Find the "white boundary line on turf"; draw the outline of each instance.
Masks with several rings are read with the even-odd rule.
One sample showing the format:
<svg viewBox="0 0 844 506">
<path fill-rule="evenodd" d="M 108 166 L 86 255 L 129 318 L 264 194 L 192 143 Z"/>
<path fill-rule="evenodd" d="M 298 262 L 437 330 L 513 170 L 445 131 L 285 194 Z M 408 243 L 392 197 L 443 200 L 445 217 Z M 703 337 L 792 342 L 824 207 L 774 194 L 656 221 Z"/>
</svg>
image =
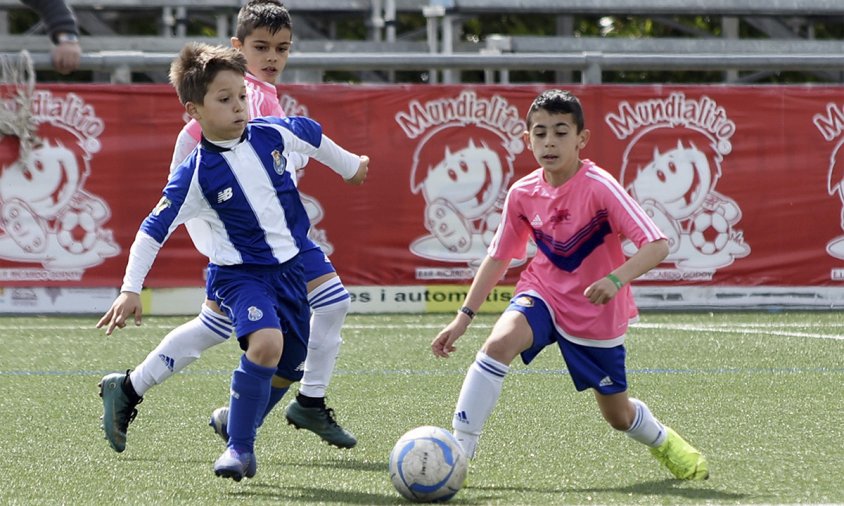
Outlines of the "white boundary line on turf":
<svg viewBox="0 0 844 506">
<path fill-rule="evenodd" d="M 763 323 L 726 323 L 702 324 L 680 323 L 636 323 L 631 328 L 672 330 L 694 332 L 738 333 L 743 334 L 764 334 L 788 337 L 803 337 L 821 339 L 844 340 L 844 335 L 812 333 L 781 330 L 787 328 L 833 329 L 844 328 L 844 324 L 828 323 L 811 323 L 807 324 L 797 323 L 769 324 Z M 428 329 L 435 330 L 443 328 L 445 324 L 409 324 L 405 325 L 393 324 L 347 324 L 342 328 L 349 330 L 382 329 L 393 330 Z M 0 329 L 37 331 L 52 330 L 88 330 L 100 333 L 104 329 L 96 329 L 93 324 L 89 326 L 71 325 L 49 325 L 29 326 L 15 325 L 5 326 L 0 323 Z M 156 330 L 172 330 L 174 325 L 145 324 L 141 327 Z M 473 327 L 484 329 L 492 328 L 491 324 L 476 323 Z"/>
<path fill-rule="evenodd" d="M 844 335 L 837 335 L 821 334 L 801 332 L 792 332 L 776 330 L 776 327 L 765 327 L 762 325 L 758 325 L 759 329 L 748 327 L 750 326 L 734 325 L 728 327 L 724 325 L 707 325 L 685 324 L 657 324 L 637 323 L 632 327 L 637 328 L 660 329 L 701 332 L 729 333 L 744 334 L 764 334 L 777 336 L 794 337 L 804 337 L 820 339 L 844 340 Z M 816 325 L 800 325 L 800 327 L 810 327 Z"/>
</svg>

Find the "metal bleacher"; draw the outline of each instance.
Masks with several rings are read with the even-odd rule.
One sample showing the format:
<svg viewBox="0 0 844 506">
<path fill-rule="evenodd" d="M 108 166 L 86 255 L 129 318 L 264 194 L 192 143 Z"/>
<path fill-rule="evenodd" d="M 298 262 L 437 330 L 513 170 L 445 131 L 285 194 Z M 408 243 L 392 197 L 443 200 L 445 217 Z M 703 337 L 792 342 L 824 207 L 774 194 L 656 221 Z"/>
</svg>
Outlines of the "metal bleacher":
<svg viewBox="0 0 844 506">
<path fill-rule="evenodd" d="M 321 82 L 329 71 L 353 71 L 361 81 L 395 82 L 397 71 L 427 72 L 428 82 L 461 82 L 464 70 L 482 71 L 486 82 L 511 82 L 511 70 L 551 71 L 556 82 L 600 83 L 607 71 L 721 71 L 725 82 L 753 82 L 771 72 L 798 71 L 824 82 L 841 82 L 844 77 L 844 40 L 818 37 L 815 28 L 817 22 L 839 27 L 844 23 L 844 0 L 580 0 L 285 0 L 294 18 L 295 44 L 284 79 L 289 82 Z M 105 3 L 91 0 L 69 0 L 82 28 L 82 69 L 93 71 L 94 79 L 128 83 L 141 71 L 151 80 L 161 80 L 174 54 L 188 39 L 227 44 L 240 3 L 236 0 L 111 0 Z M 466 20 L 493 14 L 552 16 L 557 30 L 552 36 L 497 34 L 471 41 L 460 39 L 461 26 Z M 647 38 L 581 36 L 574 30 L 577 17 L 599 18 L 606 16 L 636 16 L 648 18 L 674 32 L 671 37 Z M 0 0 L 0 52 L 30 51 L 38 70 L 48 70 L 50 43 L 38 24 L 21 33 L 9 33 L 8 12 L 26 8 L 15 0 Z M 721 37 L 699 32 L 679 18 L 703 15 L 720 20 Z M 141 15 L 157 19 L 157 34 L 127 34 L 124 20 Z M 351 19 L 366 26 L 366 37 L 359 40 L 339 39 L 336 26 Z M 417 16 L 419 29 L 398 33 L 399 16 Z M 203 35 L 188 34 L 188 27 L 199 24 L 204 26 Z M 752 31 L 752 38 L 741 35 Z"/>
</svg>

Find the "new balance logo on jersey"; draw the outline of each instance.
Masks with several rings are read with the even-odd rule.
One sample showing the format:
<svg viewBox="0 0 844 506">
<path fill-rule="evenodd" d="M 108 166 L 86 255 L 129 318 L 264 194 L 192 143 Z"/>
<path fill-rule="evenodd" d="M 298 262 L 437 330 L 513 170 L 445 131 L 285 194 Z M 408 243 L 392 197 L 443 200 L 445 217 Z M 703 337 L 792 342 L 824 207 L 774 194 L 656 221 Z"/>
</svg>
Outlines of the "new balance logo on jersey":
<svg viewBox="0 0 844 506">
<path fill-rule="evenodd" d="M 218 192 L 217 199 L 217 203 L 221 203 L 226 201 L 232 198 L 233 196 L 233 190 L 230 186 L 222 191 Z"/>
<path fill-rule="evenodd" d="M 530 223 L 532 227 L 537 228 L 542 227 L 543 223 L 539 215 L 537 214 L 536 214 Z"/>
<path fill-rule="evenodd" d="M 165 355 L 163 354 L 159 354 L 158 356 L 170 371 L 174 371 L 174 366 L 175 362 L 173 358 Z"/>
<path fill-rule="evenodd" d="M 467 415 L 465 411 L 461 411 L 455 413 L 454 417 L 457 422 L 463 424 L 467 424 L 469 423 Z"/>
<path fill-rule="evenodd" d="M 599 381 L 599 386 L 604 387 L 610 386 L 614 384 L 610 377 L 606 376 Z"/>
</svg>

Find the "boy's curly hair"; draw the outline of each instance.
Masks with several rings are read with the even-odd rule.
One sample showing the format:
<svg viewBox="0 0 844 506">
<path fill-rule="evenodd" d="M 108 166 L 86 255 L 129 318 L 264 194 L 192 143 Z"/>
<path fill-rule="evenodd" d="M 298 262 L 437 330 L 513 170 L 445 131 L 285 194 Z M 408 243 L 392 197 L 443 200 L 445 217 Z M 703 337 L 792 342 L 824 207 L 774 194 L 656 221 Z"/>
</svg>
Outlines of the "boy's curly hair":
<svg viewBox="0 0 844 506">
<path fill-rule="evenodd" d="M 189 43 L 180 52 L 171 65 L 169 75 L 170 81 L 176 90 L 181 104 L 189 102 L 202 105 L 208 87 L 218 73 L 223 70 L 229 70 L 245 75 L 247 66 L 246 59 L 240 51 L 231 47 L 217 46 L 201 43 Z"/>
</svg>

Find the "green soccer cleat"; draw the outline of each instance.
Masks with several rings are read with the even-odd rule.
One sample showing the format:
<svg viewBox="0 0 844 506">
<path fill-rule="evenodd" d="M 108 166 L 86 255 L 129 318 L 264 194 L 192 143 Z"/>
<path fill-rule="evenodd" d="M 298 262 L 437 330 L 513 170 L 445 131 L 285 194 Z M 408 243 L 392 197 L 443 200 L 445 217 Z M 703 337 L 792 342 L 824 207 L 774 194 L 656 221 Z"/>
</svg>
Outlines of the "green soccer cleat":
<svg viewBox="0 0 844 506">
<path fill-rule="evenodd" d="M 134 420 L 137 414 L 136 406 L 142 402 L 143 398 L 136 396 L 132 397 L 124 391 L 124 383 L 128 381 L 129 370 L 125 373 L 114 373 L 104 376 L 98 386 L 100 390 L 99 394 L 103 402 L 102 428 L 111 447 L 117 452 L 125 451 L 128 424 Z"/>
<path fill-rule="evenodd" d="M 687 442 L 672 429 L 666 426 L 667 437 L 663 444 L 655 448 L 649 448 L 652 455 L 666 467 L 677 479 L 686 480 L 706 480 L 709 476 L 707 459 L 695 448 Z"/>
<path fill-rule="evenodd" d="M 333 409 L 324 407 L 303 407 L 295 397 L 285 409 L 285 416 L 289 424 L 293 425 L 297 429 L 306 429 L 318 435 L 328 443 L 339 448 L 352 448 L 357 444 L 357 440 L 351 433 L 339 426 L 335 420 Z"/>
</svg>

